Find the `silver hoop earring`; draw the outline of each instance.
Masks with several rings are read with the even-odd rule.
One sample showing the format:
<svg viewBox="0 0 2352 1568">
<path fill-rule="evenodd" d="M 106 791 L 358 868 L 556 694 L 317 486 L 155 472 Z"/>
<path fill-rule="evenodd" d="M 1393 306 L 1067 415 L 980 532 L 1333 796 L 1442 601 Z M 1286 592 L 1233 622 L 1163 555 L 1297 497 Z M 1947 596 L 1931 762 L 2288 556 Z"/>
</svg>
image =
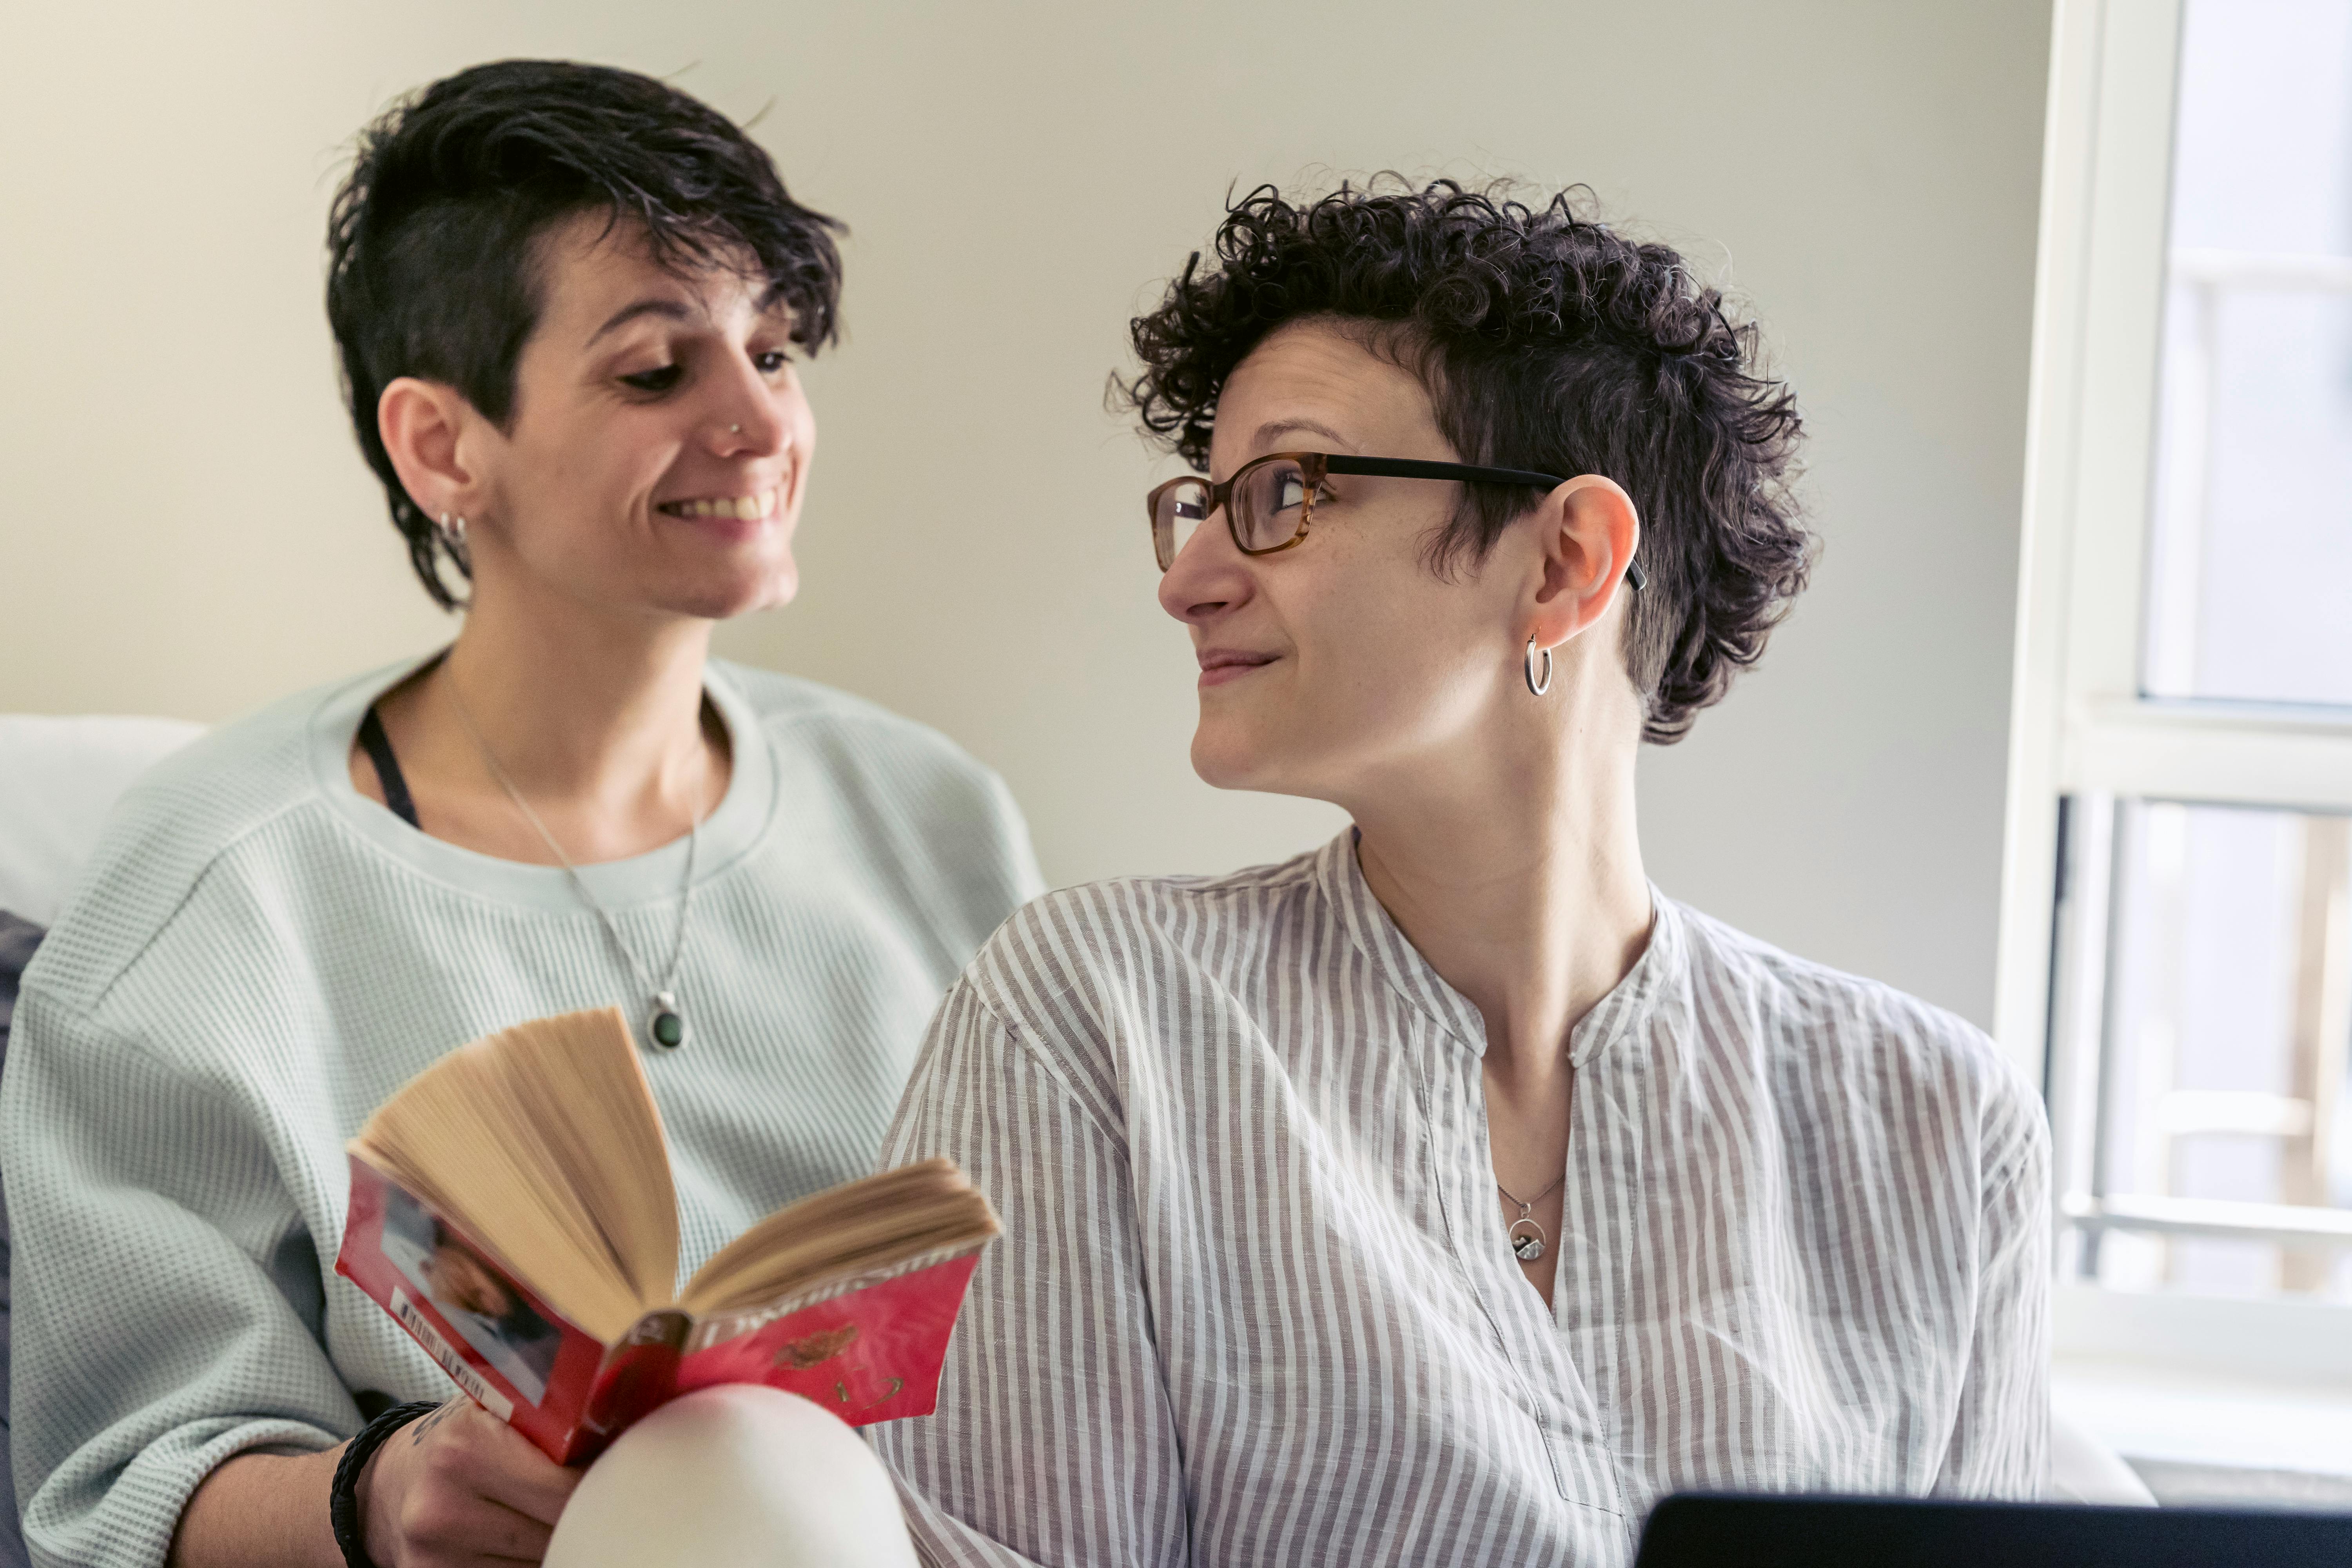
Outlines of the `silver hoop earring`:
<svg viewBox="0 0 2352 1568">
<path fill-rule="evenodd" d="M 434 536 L 441 552 L 448 557 L 466 584 L 471 584 L 471 566 L 467 520 L 461 515 L 446 512 L 441 514 L 434 530 Z M 444 601 L 452 608 L 470 610 L 472 596 L 469 591 L 462 599 L 448 595 Z M 430 567 L 435 580 L 443 584 L 445 595 L 447 590 L 436 557 Z"/>
<path fill-rule="evenodd" d="M 1541 648 L 1542 672 L 1539 679 L 1537 673 L 1537 656 L 1538 651 L 1535 637 L 1531 635 L 1527 645 L 1524 673 L 1528 687 L 1532 695 L 1539 698 L 1547 693 L 1553 677 L 1553 665 L 1551 649 Z"/>
</svg>

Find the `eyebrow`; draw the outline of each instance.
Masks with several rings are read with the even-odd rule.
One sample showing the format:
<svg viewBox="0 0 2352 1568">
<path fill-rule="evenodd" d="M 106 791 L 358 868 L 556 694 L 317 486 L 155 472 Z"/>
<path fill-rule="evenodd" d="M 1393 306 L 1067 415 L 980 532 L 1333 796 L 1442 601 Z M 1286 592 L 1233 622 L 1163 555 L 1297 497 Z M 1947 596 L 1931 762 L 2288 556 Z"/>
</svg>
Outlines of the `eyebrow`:
<svg viewBox="0 0 2352 1568">
<path fill-rule="evenodd" d="M 692 319 L 698 312 L 694 308 L 675 299 L 656 297 L 640 300 L 624 308 L 610 318 L 586 341 L 583 348 L 592 347 L 602 338 L 629 322 L 649 315 L 681 321 Z"/>
<path fill-rule="evenodd" d="M 678 321 L 691 320 L 701 313 L 697 308 L 671 298 L 649 297 L 628 305 L 606 321 L 583 344 L 583 349 L 591 347 L 604 336 L 633 321 L 650 315 Z M 771 285 L 754 309 L 762 316 L 782 313 L 789 323 L 791 314 L 783 284 Z"/>
<path fill-rule="evenodd" d="M 1323 437 L 1343 447 L 1353 447 L 1348 437 L 1315 420 L 1300 417 L 1286 417 L 1273 420 L 1262 425 L 1255 433 L 1255 445 L 1263 449 L 1277 434 L 1293 431 L 1298 431 Z"/>
</svg>

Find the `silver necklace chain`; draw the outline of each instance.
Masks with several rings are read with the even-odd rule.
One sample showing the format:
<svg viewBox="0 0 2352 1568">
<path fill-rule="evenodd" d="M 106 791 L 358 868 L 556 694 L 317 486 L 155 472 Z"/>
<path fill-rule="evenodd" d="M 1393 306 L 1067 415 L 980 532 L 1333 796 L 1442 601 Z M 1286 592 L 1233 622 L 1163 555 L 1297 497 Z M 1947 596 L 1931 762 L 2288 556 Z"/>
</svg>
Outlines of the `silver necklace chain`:
<svg viewBox="0 0 2352 1568">
<path fill-rule="evenodd" d="M 1562 1175 L 1533 1197 L 1523 1200 L 1511 1194 L 1497 1181 L 1496 1189 L 1506 1200 L 1526 1211 L 1530 1211 L 1534 1204 L 1540 1202 L 1553 1192 L 1564 1184 L 1565 1175 L 1564 1171 Z"/>
<path fill-rule="evenodd" d="M 694 877 L 702 813 L 698 811 L 690 821 L 687 858 L 672 954 L 660 984 L 654 984 L 611 914 L 589 887 L 578 868 L 499 763 L 452 679 L 446 682 L 453 704 L 480 756 L 510 801 L 539 835 L 565 872 L 573 889 L 597 917 L 610 940 L 649 999 L 647 1030 L 656 1047 L 672 1050 L 685 1044 L 688 1033 L 684 1014 L 675 997 L 675 985 L 682 963 L 695 888 Z"/>
</svg>

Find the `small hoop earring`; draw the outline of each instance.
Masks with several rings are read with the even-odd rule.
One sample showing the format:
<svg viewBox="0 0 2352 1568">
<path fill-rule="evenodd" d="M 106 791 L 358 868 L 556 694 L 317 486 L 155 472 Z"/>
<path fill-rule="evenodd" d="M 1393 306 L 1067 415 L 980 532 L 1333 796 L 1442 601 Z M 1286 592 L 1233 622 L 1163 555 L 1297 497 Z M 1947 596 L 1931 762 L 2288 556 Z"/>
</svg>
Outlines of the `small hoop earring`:
<svg viewBox="0 0 2352 1568">
<path fill-rule="evenodd" d="M 1551 650 L 1548 647 L 1540 650 L 1542 658 L 1542 673 L 1539 679 L 1537 673 L 1537 656 L 1538 651 L 1535 637 L 1530 636 L 1527 647 L 1524 673 L 1528 687 L 1532 695 L 1539 698 L 1547 693 L 1553 677 L 1553 665 Z"/>
<path fill-rule="evenodd" d="M 443 512 L 433 532 L 440 552 L 447 556 L 469 589 L 472 579 L 467 521 L 463 515 Z M 436 583 L 442 583 L 446 605 L 454 609 L 470 609 L 472 601 L 470 590 L 462 599 L 446 594 L 446 585 L 436 557 L 429 565 Z"/>
</svg>

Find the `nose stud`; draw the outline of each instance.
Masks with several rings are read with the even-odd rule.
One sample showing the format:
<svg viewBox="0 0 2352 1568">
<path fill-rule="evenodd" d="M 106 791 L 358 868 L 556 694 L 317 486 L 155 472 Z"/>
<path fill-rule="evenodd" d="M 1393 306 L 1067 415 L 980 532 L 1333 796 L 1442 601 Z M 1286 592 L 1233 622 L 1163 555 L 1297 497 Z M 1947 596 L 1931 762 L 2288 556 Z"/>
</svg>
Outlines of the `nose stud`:
<svg viewBox="0 0 2352 1568">
<path fill-rule="evenodd" d="M 739 424 L 732 424 L 730 427 L 730 433 L 740 436 L 742 432 L 742 426 Z"/>
</svg>

